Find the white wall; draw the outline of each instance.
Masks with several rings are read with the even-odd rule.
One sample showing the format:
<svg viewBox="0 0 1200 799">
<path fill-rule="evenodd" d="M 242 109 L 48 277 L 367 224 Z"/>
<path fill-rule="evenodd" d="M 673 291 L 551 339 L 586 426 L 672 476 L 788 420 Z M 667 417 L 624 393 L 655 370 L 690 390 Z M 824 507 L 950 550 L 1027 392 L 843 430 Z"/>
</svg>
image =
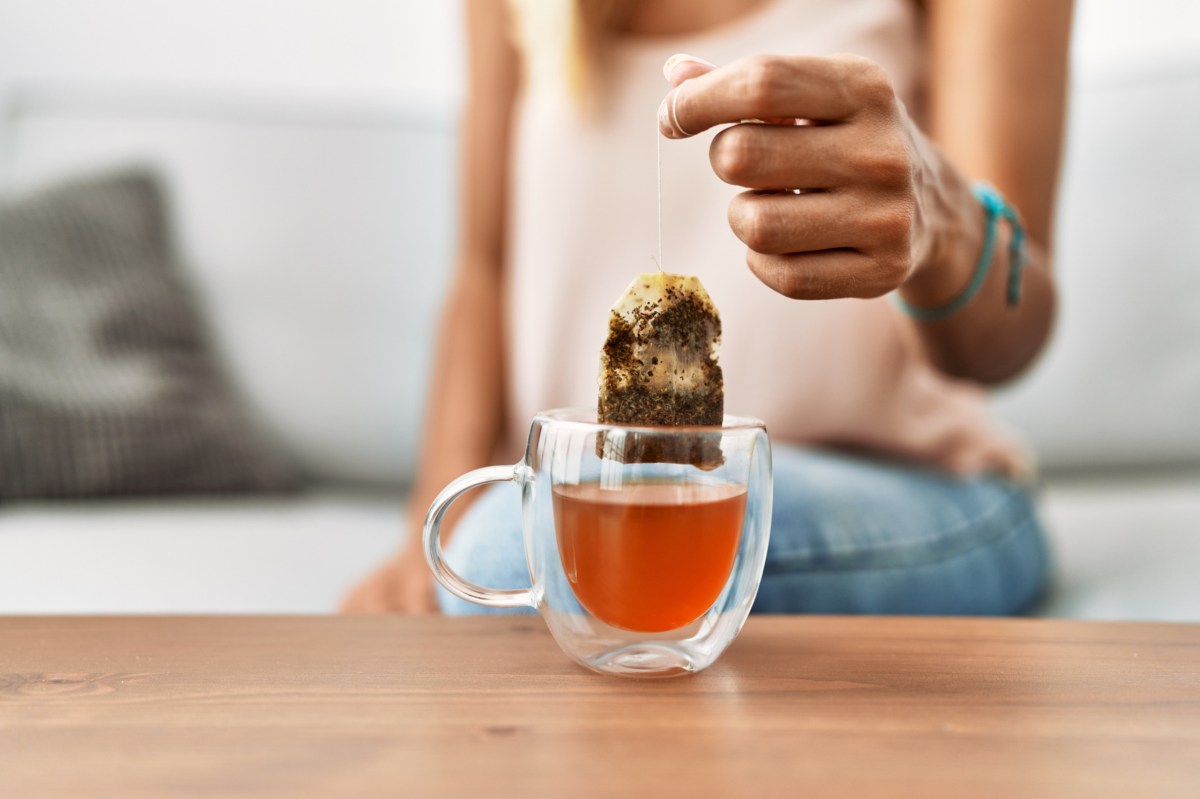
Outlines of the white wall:
<svg viewBox="0 0 1200 799">
<path fill-rule="evenodd" d="M 1113 69 L 1129 69 L 1131 64 L 1139 64 L 1147 68 L 1169 68 L 1183 60 L 1185 55 L 1200 52 L 1200 3 L 1195 0 L 1076 0 L 1076 14 L 1073 46 L 1076 75 L 1080 77 L 1101 76 Z"/>
<path fill-rule="evenodd" d="M 346 95 L 373 100 L 404 98 L 419 102 L 453 102 L 458 95 L 462 75 L 459 30 L 460 0 L 93 0 L 0 0 L 0 83 L 13 78 L 72 80 L 85 76 L 101 81 L 188 83 L 204 88 Z M 1200 3 L 1195 0 L 1077 0 L 1075 58 L 1081 74 L 1094 74 L 1106 64 L 1156 63 L 1200 50 Z"/>
<path fill-rule="evenodd" d="M 341 98 L 372 103 L 453 103 L 458 95 L 461 76 L 458 0 L 95 0 L 0 0 L 0 83 L 16 81 L 156 84 L 204 90 L 297 95 L 305 99 Z"/>
</svg>

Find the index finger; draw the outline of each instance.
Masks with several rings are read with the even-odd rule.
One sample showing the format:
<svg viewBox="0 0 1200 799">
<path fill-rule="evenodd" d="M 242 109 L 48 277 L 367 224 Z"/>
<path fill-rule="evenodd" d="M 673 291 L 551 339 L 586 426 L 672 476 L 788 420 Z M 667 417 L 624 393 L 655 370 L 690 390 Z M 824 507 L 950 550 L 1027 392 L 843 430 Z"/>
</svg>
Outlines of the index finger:
<svg viewBox="0 0 1200 799">
<path fill-rule="evenodd" d="M 796 118 L 823 121 L 840 121 L 852 116 L 863 104 L 856 89 L 878 81 L 881 68 L 864 58 L 853 56 L 753 56 L 735 62 L 684 82 L 670 91 L 659 110 L 659 127 L 664 136 L 676 139 L 694 135 L 715 126 L 749 119 Z"/>
</svg>

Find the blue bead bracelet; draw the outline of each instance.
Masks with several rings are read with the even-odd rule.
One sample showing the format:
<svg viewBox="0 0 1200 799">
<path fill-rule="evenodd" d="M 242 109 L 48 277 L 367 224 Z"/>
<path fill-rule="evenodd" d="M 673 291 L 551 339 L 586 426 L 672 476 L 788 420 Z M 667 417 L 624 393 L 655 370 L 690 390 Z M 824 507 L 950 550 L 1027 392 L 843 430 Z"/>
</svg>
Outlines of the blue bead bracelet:
<svg viewBox="0 0 1200 799">
<path fill-rule="evenodd" d="M 922 308 L 911 305 L 897 294 L 895 298 L 900 308 L 911 317 L 920 321 L 933 321 L 943 319 L 957 312 L 972 300 L 984 283 L 992 261 L 998 223 L 1000 219 L 1008 220 L 1012 233 L 1009 248 L 1009 271 L 1006 296 L 1008 306 L 1015 306 L 1019 303 L 1024 255 L 1024 230 L 1017 213 L 994 187 L 985 182 L 976 182 L 972 187 L 973 193 L 983 207 L 985 214 L 985 233 L 982 251 L 970 281 L 961 293 L 943 305 L 931 308 Z"/>
</svg>

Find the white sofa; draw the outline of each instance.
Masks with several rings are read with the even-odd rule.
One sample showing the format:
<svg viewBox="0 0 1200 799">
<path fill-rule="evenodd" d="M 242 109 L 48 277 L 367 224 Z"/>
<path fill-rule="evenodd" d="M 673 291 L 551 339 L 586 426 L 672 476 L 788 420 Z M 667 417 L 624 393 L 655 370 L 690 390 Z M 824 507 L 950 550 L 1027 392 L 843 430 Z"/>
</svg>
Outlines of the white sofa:
<svg viewBox="0 0 1200 799">
<path fill-rule="evenodd" d="M 327 91 L 299 92 L 219 81 L 203 89 L 180 77 L 1 74 L 0 193 L 13 194 L 77 172 L 128 163 L 150 163 L 167 178 L 176 235 L 236 385 L 258 419 L 293 449 L 321 482 L 296 498 L 38 503 L 0 506 L 0 613 L 215 612 L 328 612 L 348 585 L 401 541 L 402 508 L 420 423 L 432 325 L 448 268 L 453 236 L 454 94 L 415 103 L 371 93 L 354 98 Z M 1055 344 L 1031 378 L 997 398 L 998 412 L 1028 434 L 1041 454 L 1046 477 L 1045 508 L 1058 554 L 1058 580 L 1041 613 L 1078 617 L 1200 620 L 1200 239 L 1195 235 L 1200 203 L 1200 55 L 1135 52 L 1114 65 L 1077 60 L 1059 236 L 1064 306 Z"/>
</svg>

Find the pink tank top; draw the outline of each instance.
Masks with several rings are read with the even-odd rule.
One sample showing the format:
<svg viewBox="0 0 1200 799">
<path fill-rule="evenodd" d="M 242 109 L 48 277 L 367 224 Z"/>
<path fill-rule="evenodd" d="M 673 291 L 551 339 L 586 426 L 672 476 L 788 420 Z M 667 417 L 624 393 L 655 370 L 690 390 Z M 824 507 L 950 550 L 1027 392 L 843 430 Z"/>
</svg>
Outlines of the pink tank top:
<svg viewBox="0 0 1200 799">
<path fill-rule="evenodd" d="M 529 88 L 517 102 L 506 291 L 509 454 L 519 452 L 532 415 L 549 407 L 596 404 L 599 354 L 607 329 L 608 309 L 636 273 L 653 270 L 656 250 L 656 110 L 667 89 L 660 66 L 672 53 L 687 52 L 720 64 L 755 53 L 806 54 L 859 53 L 886 67 L 901 98 L 911 107 L 917 99 L 921 62 L 917 15 L 910 0 L 771 0 L 752 12 L 714 30 L 674 37 L 621 37 L 611 43 L 599 85 L 603 113 L 587 118 L 576 113 L 558 92 Z M 1019 447 L 989 421 L 981 388 L 943 375 L 926 360 L 911 322 L 885 298 L 873 300 L 794 301 L 772 292 L 752 275 L 745 263 L 745 249 L 726 224 L 726 207 L 738 189 L 722 183 L 707 162 L 712 131 L 688 140 L 662 142 L 664 270 L 698 275 L 722 315 L 723 335 L 720 357 L 726 385 L 726 412 L 763 418 L 774 441 L 861 447 L 968 473 L 990 470 L 1011 471 L 1022 460 Z"/>
</svg>

